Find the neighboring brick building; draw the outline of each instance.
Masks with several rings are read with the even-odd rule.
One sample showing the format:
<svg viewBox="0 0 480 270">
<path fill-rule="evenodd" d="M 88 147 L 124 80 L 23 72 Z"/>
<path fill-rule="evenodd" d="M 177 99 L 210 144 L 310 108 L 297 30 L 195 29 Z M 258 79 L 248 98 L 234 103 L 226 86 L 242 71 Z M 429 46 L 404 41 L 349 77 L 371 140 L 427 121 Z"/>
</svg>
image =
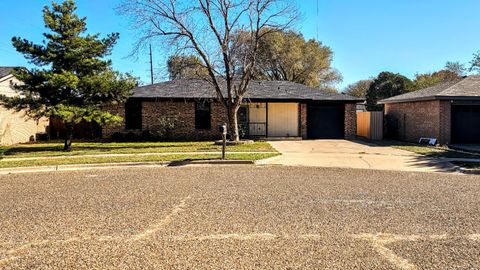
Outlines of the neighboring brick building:
<svg viewBox="0 0 480 270">
<path fill-rule="evenodd" d="M 267 137 L 295 137 L 307 139 L 334 138 L 354 138 L 356 134 L 356 113 L 355 106 L 359 99 L 342 94 L 330 93 L 303 85 L 284 81 L 252 81 L 248 94 L 245 98 L 245 103 L 239 111 L 239 124 L 242 134 L 246 137 L 262 138 Z M 209 139 L 217 139 L 220 135 L 216 126 L 227 122 L 225 107 L 218 101 L 216 93 L 212 86 L 204 80 L 192 79 L 165 82 L 157 84 L 139 87 L 133 90 L 133 95 L 124 106 L 109 109 L 124 116 L 124 122 L 122 126 L 104 128 L 103 132 L 104 138 L 119 132 L 166 131 L 165 124 L 169 127 L 168 134 L 171 138 L 186 140 Z"/>
<path fill-rule="evenodd" d="M 381 104 L 385 104 L 385 112 L 387 124 L 387 130 L 398 139 L 410 142 L 418 142 L 420 138 L 436 138 L 440 144 L 459 143 L 480 143 L 480 76 L 471 76 L 460 80 L 441 84 L 425 89 L 401 95 L 380 101 Z"/>
</svg>

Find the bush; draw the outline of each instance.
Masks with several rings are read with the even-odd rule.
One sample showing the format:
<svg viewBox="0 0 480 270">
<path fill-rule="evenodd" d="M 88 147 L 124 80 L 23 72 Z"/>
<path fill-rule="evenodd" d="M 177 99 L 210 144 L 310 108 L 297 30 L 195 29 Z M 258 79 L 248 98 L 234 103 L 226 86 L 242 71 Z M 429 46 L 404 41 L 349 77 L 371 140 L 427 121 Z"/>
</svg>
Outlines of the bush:
<svg viewBox="0 0 480 270">
<path fill-rule="evenodd" d="M 130 142 L 139 141 L 139 136 L 133 132 L 116 132 L 111 135 L 110 140 L 114 142 Z"/>
</svg>

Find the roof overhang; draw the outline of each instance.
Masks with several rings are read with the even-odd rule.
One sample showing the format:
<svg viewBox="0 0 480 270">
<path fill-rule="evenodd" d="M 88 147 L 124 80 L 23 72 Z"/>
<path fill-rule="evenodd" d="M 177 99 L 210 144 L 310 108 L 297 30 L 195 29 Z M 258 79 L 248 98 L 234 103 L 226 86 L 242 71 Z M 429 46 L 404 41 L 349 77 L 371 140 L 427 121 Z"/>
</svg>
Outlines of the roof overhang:
<svg viewBox="0 0 480 270">
<path fill-rule="evenodd" d="M 328 99 L 306 99 L 284 98 L 249 98 L 247 97 L 242 99 L 246 102 L 289 102 L 310 103 L 315 102 L 346 103 L 356 103 L 354 104 L 365 102 L 361 99 L 355 100 L 350 100 Z M 208 100 L 218 100 L 218 98 L 212 97 L 166 97 L 144 96 L 132 96 L 129 98 L 136 99 L 140 99 L 154 101 L 165 101 L 169 100 L 178 101 L 185 101 Z"/>
<path fill-rule="evenodd" d="M 392 100 L 382 100 L 377 103 L 380 104 L 392 104 L 397 103 L 418 102 L 427 101 L 440 100 L 452 100 L 452 101 L 456 100 L 460 100 L 464 101 L 469 100 L 473 100 L 480 101 L 480 96 L 429 96 L 431 97 L 414 98 L 410 99 Z"/>
<path fill-rule="evenodd" d="M 2 82 L 8 80 L 12 78 L 14 78 L 13 74 L 9 74 L 5 76 L 0 78 L 0 82 Z"/>
</svg>

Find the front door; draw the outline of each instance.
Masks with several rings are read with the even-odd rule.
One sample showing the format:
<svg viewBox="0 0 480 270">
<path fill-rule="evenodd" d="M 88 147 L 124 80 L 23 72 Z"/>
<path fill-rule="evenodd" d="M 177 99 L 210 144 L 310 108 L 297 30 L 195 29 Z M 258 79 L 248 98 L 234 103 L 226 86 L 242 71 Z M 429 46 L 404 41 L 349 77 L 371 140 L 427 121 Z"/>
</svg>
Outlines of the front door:
<svg viewBox="0 0 480 270">
<path fill-rule="evenodd" d="M 266 131 L 266 111 L 266 103 L 249 103 L 248 108 L 249 126 L 248 131 L 249 129 L 249 136 L 252 137 L 265 137 L 267 136 Z"/>
</svg>

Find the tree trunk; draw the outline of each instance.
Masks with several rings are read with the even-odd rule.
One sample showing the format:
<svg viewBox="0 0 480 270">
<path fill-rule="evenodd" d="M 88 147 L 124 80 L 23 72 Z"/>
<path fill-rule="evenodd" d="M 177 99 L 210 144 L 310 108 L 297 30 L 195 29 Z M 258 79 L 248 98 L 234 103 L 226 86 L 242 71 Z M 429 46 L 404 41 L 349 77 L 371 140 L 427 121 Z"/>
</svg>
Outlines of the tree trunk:
<svg viewBox="0 0 480 270">
<path fill-rule="evenodd" d="M 228 118 L 229 124 L 228 122 L 229 128 L 230 140 L 233 141 L 238 141 L 240 140 L 238 124 L 238 111 L 240 107 L 234 104 L 232 104 L 228 109 Z"/>
<path fill-rule="evenodd" d="M 73 127 L 74 127 L 73 123 L 67 122 L 65 122 L 65 126 L 66 130 L 64 146 L 63 150 L 66 151 L 71 151 L 72 149 L 71 145 L 72 147 L 73 131 Z"/>
</svg>

